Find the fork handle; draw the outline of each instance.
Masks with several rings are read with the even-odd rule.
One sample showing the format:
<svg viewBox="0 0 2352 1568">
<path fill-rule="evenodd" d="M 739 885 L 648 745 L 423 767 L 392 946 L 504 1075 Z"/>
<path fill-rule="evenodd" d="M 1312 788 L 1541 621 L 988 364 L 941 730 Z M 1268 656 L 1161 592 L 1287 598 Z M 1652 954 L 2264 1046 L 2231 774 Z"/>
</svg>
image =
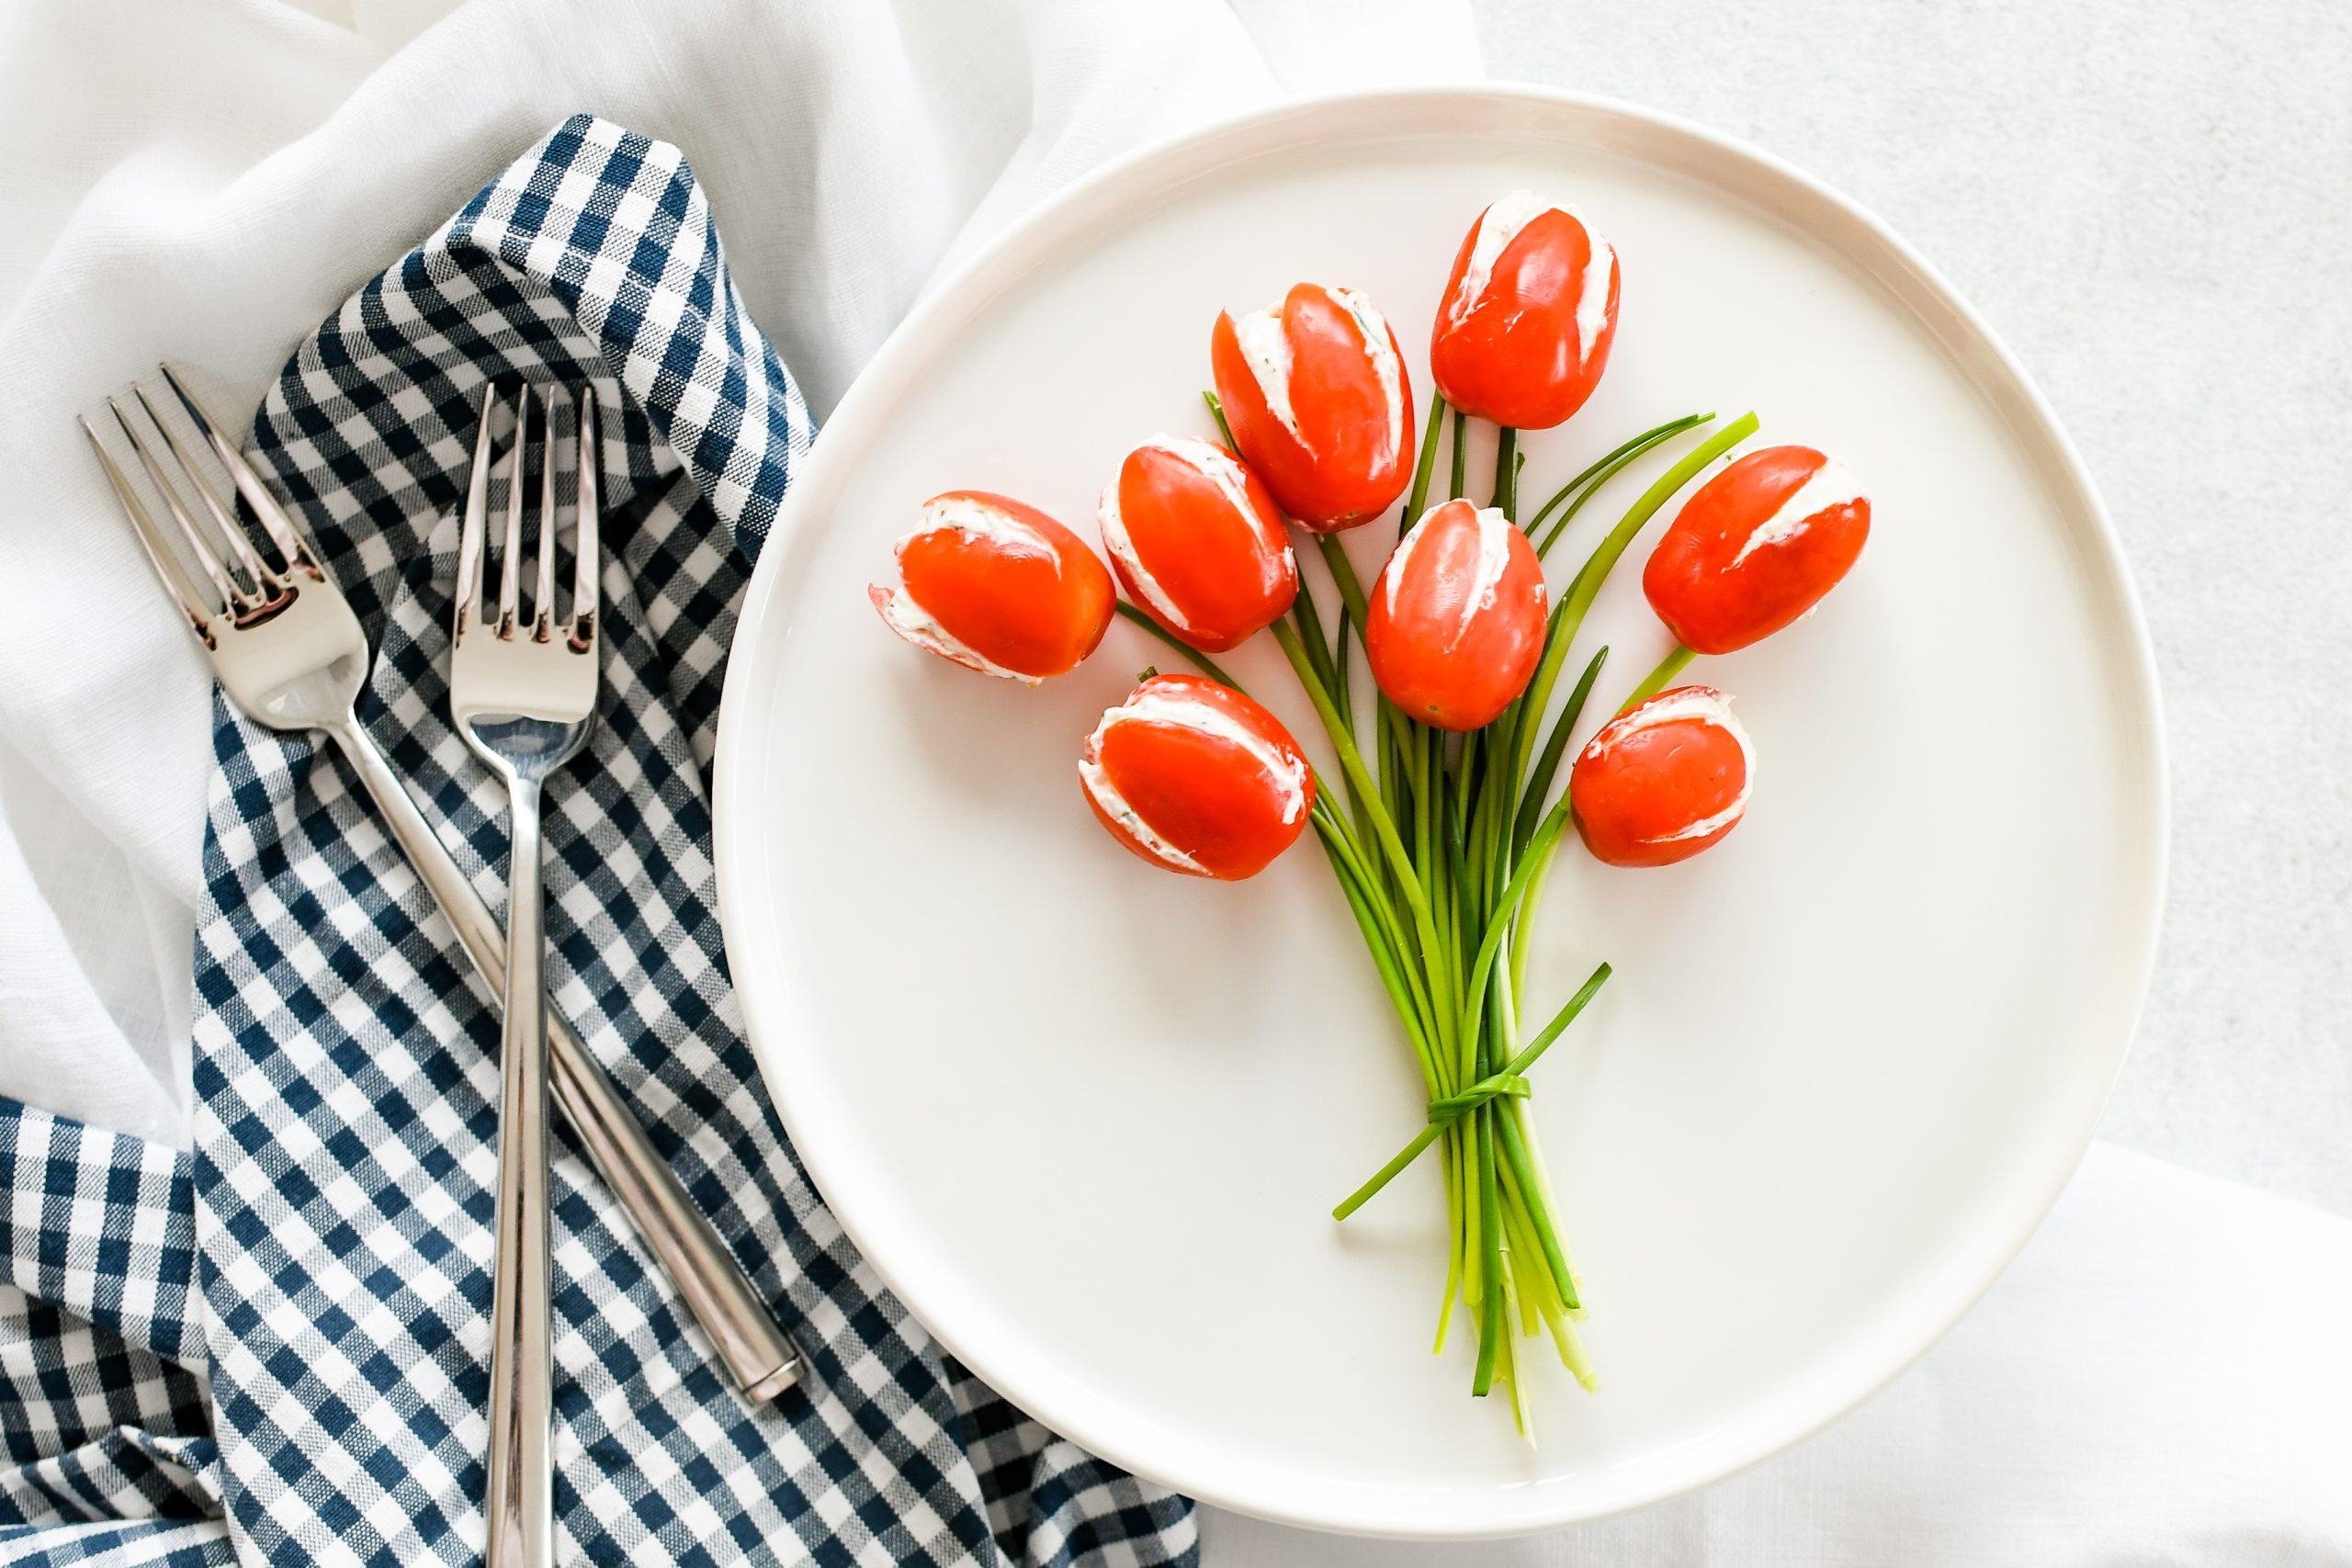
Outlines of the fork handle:
<svg viewBox="0 0 2352 1568">
<path fill-rule="evenodd" d="M 554 1097 L 607 1186 L 621 1203 L 747 1398 L 757 1404 L 774 1399 L 799 1381 L 799 1354 L 716 1231 L 686 1192 L 602 1069 L 566 1021 L 550 1010 L 548 1029 Z M 503 998 L 507 976 L 504 934 L 366 728 L 354 717 L 328 729 L 494 996 Z"/>
<path fill-rule="evenodd" d="M 507 967 L 501 1055 L 502 1086 L 496 1190 L 496 1248 L 493 1267 L 485 1568 L 553 1568 L 550 1197 L 548 1189 L 548 1043 L 542 922 L 540 784 L 537 777 L 512 780 Z"/>
</svg>

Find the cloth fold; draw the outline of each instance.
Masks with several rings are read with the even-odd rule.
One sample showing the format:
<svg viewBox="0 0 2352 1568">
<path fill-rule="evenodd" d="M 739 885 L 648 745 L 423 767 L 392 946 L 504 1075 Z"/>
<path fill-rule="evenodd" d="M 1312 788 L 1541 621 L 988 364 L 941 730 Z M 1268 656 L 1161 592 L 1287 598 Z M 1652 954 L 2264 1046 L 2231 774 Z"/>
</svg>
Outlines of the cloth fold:
<svg viewBox="0 0 2352 1568">
<path fill-rule="evenodd" d="M 0 1561 L 144 1562 L 179 1552 L 204 1563 L 234 1561 L 220 1513 L 217 1458 L 205 1382 L 208 1361 L 195 1301 L 196 1238 L 188 1156 L 139 1137 L 90 1128 L 0 1100 L 0 1185 L 10 1196 L 0 1220 Z"/>
<path fill-rule="evenodd" d="M 716 919 L 706 773 L 736 604 L 812 426 L 806 404 L 731 282 L 708 201 L 679 150 L 583 115 L 548 134 L 425 242 L 365 287 L 299 348 L 256 418 L 248 455 L 301 516 L 379 649 L 363 715 L 492 908 L 503 902 L 503 796 L 447 722 L 446 629 L 470 433 L 488 384 L 590 385 L 605 412 L 605 680 L 589 757 L 549 782 L 547 812 L 550 992 L 795 1332 L 810 1363 L 807 1388 L 758 1409 L 743 1404 L 585 1160 L 563 1139 L 554 1168 L 558 1524 L 567 1555 L 653 1568 L 720 1560 L 983 1565 L 1186 1562 L 1194 1553 L 1190 1506 L 1054 1438 L 946 1359 L 868 1270 L 792 1160 L 741 1031 Z M 34 1288 L 87 1313 L 136 1394 L 66 1431 L 86 1507 L 128 1495 L 125 1517 L 209 1504 L 244 1560 L 273 1563 L 470 1564 L 481 1553 L 498 1078 L 496 1014 L 429 897 L 332 751 L 255 725 L 216 694 L 213 779 L 197 934 L 194 1154 L 183 1168 L 153 1145 L 17 1112 L 15 1193 L 62 1193 L 9 1248 L 35 1255 Z M 161 1345 L 186 1358 L 189 1235 L 212 1418 L 191 1420 L 187 1371 L 153 1362 Z"/>
<path fill-rule="evenodd" d="M 232 1519 L 249 1562 L 306 1554 L 328 1494 L 361 1499 L 325 1551 L 406 1562 L 460 1556 L 471 1522 L 408 1510 L 424 1489 L 469 1499 L 481 1424 L 469 1399 L 489 1208 L 482 1002 L 334 760 L 208 707 L 209 671 L 158 594 L 70 418 L 165 357 L 231 410 L 330 311 L 314 349 L 364 355 L 425 330 L 395 313 L 475 264 L 440 251 L 341 303 L 567 113 L 584 106 L 694 153 L 694 186 L 728 216 L 729 309 L 751 358 L 775 344 L 821 412 L 928 282 L 1054 187 L 1150 139 L 1275 98 L 1288 80 L 1221 0 L 922 0 L 841 7 L 718 0 L 680 10 L 616 0 L 312 0 L 354 26 L 331 26 L 277 0 L 89 6 L 29 0 L 0 49 L 0 128 L 20 147 L 0 250 L 0 457 L 12 479 L 0 540 L 14 570 L 76 590 L 20 602 L 0 632 L 0 1092 L 59 1115 L 7 1112 L 70 1156 L 50 1178 L 85 1199 L 54 1213 L 15 1190 L 8 1241 L 32 1247 L 0 1290 L 8 1462 L 0 1560 L 229 1561 Z M 694 1536 L 720 1556 L 764 1529 L 770 1555 L 896 1561 L 923 1542 L 978 1560 L 1156 1561 L 1184 1550 L 1173 1506 L 1060 1443 L 944 1360 L 870 1281 L 776 1146 L 723 1005 L 724 973 L 704 910 L 707 866 L 692 829 L 558 874 L 560 1006 L 600 1021 L 592 1042 L 813 1353 L 817 1397 L 778 1413 L 738 1413 L 604 1195 L 564 1156 L 561 1270 L 607 1307 L 616 1327 L 566 1341 L 567 1368 L 595 1385 L 566 1416 L 588 1493 L 562 1500 L 594 1560 L 647 1557 Z M 721 577 L 741 570 L 773 504 L 774 476 L 699 455 L 729 517 L 686 548 L 687 476 L 728 400 L 690 377 L 620 399 L 623 326 L 572 313 L 633 287 L 550 272 L 528 299 L 552 364 L 605 362 L 608 446 L 638 510 L 616 569 L 641 617 L 615 664 L 667 727 L 609 728 L 610 751 L 672 824 L 694 822 L 726 633 Z M 280 389 L 254 454 L 295 481 L 381 643 L 370 722 L 402 768 L 440 785 L 469 762 L 442 750 L 438 698 L 416 684 L 441 623 L 430 579 L 448 550 L 386 497 L 424 483 L 322 362 Z M 38 1269 L 42 1250 L 85 1247 L 107 1195 L 161 1171 L 171 1196 L 139 1195 L 125 1223 L 193 1239 L 201 1187 L 206 1285 L 167 1332 Z M 1476 73 L 1466 0 L 1387 0 L 1355 18 L 1348 58 L 1394 73 Z M 169 1492 L 211 1519 L 140 1516 L 130 1486 L 91 1482 L 73 1507 L 48 1470 L 118 1464 L 146 1437 L 188 1438 Z M 458 804 L 469 862 L 489 889 L 502 848 L 489 795 Z M 331 1222 L 356 1169 L 373 1255 L 354 1280 L 324 1266 L 356 1239 Z M 587 926 L 659 958 L 631 982 L 582 950 Z M 192 1064 L 187 954 L 205 920 L 202 1061 Z M 230 1270 L 308 1328 L 252 1310 L 217 1321 Z M 226 911 L 249 891 L 266 899 L 270 942 L 249 949 Z M 449 1052 L 379 1055 L 381 1035 L 425 1027 Z M 204 1165 L 187 1156 L 197 1079 L 211 1111 Z M 115 1385 L 142 1391 L 130 1406 L 50 1410 Z M 646 1426 L 663 1438 L 635 1473 L 620 1459 Z M 365 1388 L 356 1410 L 310 1400 L 327 1383 Z M 594 925 L 612 885 L 649 895 Z M 335 1316 L 344 1290 L 395 1304 Z M 1282 48 L 1313 51 L 1317 28 L 1291 24 Z M 695 1500 L 662 1519 L 682 1474 Z M 424 468 L 458 466 L 443 436 Z M 301 1098 L 315 1067 L 335 1092 Z M 291 1088 L 290 1119 L 260 1113 Z"/>
<path fill-rule="evenodd" d="M 1203 1560 L 1216 1568 L 2321 1568 L 2352 1562 L 2352 1348 L 2341 1328 L 2342 1303 L 2352 1291 L 2352 1221 L 2109 1145 L 2097 1145 L 2034 1240 L 1971 1315 L 1885 1390 L 1820 1434 L 1736 1477 L 1648 1509 L 1539 1537 L 1437 1547 L 1318 1537 L 1203 1509 Z"/>
<path fill-rule="evenodd" d="M 1375 63 L 1383 79 L 1476 75 L 1479 62 L 1467 0 L 1384 0 L 1351 9 L 1343 30 L 1312 0 L 1250 0 L 1247 21 L 1219 0 L 895 0 L 885 6 L 702 0 L 683 7 L 605 0 L 313 0 L 352 13 L 356 33 L 275 0 L 19 1 L 0 38 L 0 136 L 26 152 L 1 179 L 9 221 L 0 229 L 0 462 L 9 479 L 0 547 L 22 581 L 76 584 L 76 593 L 21 598 L 0 626 L 0 1096 L 185 1146 L 189 1129 L 187 969 L 211 752 L 203 662 L 160 600 L 71 419 L 161 357 L 199 375 L 223 408 L 266 384 L 293 344 L 380 266 L 459 208 L 503 163 L 582 106 L 686 150 L 728 224 L 730 268 L 745 301 L 821 416 L 925 287 L 1045 196 L 1111 158 L 1218 116 L 1275 102 L 1288 81 L 1338 87 Z"/>
<path fill-rule="evenodd" d="M 332 27 L 279 0 L 18 0 L 0 43 L 0 128 L 13 148 L 0 243 L 0 547 L 17 581 L 75 584 L 76 592 L 19 595 L 0 634 L 0 1091 L 90 1125 L 0 1106 L 0 1562 L 235 1562 L 202 1373 L 209 1369 L 197 1298 L 190 1103 L 188 968 L 216 731 L 204 664 L 160 600 L 69 417 L 162 356 L 196 374 L 217 408 L 249 400 L 318 321 L 564 115 L 582 106 L 686 149 L 724 220 L 736 287 L 821 415 L 916 296 L 1056 186 L 1156 136 L 1290 92 L 1477 73 L 1467 0 L 1351 5 L 1342 28 L 1314 0 L 894 0 L 887 6 L 742 1 L 301 0 L 358 25 Z M 2352 1562 L 2352 1456 L 2342 1339 L 2328 1316 L 2352 1267 L 2346 1222 L 2101 1146 L 2022 1260 L 1959 1330 L 1877 1400 L 1814 1441 L 1709 1492 L 1632 1517 L 1521 1542 L 1421 1547 L 1318 1538 L 1202 1510 L 1212 1568 L 1409 1564 Z M 1047 1541 L 1063 1499 L 1052 1485 L 1023 1489 L 1046 1442 L 1002 1404 L 956 1404 L 957 1433 L 997 1540 Z M 181 1291 L 101 1298 L 96 1236 L 108 1225 Z M 701 1144 L 656 1126 L 705 1201 L 723 1199 Z M 690 1122 L 657 1073 L 633 1067 L 639 1102 Z M 300 765 L 331 784 L 341 764 L 305 755 Z M 390 739 L 409 717 L 386 708 L 372 722 Z M 447 954 L 449 995 L 470 985 Z"/>
</svg>

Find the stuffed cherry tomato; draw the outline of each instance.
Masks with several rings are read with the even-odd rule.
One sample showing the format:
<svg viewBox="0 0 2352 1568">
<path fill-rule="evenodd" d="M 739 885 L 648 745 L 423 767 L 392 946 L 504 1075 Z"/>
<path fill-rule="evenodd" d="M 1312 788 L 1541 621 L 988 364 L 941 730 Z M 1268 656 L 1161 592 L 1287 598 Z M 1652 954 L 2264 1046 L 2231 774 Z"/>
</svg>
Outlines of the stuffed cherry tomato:
<svg viewBox="0 0 2352 1568">
<path fill-rule="evenodd" d="M 1448 730 L 1472 730 L 1495 719 L 1525 689 L 1543 654 L 1548 601 L 1542 567 L 1530 542 L 1501 511 L 1457 499 L 1430 509 L 1398 545 L 1370 594 L 1365 637 L 1370 668 L 1384 694 L 1414 719 Z"/>
<path fill-rule="evenodd" d="M 1547 428 L 1566 421 L 1586 402 L 1603 373 L 1613 339 L 1619 306 L 1619 273 L 1613 250 L 1577 213 L 1548 205 L 1527 190 L 1516 190 L 1491 204 L 1474 225 L 1460 247 L 1432 332 L 1430 368 L 1441 393 L 1456 408 L 1510 427 Z"/>
<path fill-rule="evenodd" d="M 1284 511 L 1312 531 L 1331 532 L 1367 521 L 1396 501 L 1408 481 L 1415 437 L 1410 387 L 1394 332 L 1367 298 L 1355 290 L 1301 282 L 1279 303 L 1238 319 L 1221 312 L 1213 333 L 1212 356 L 1215 385 L 1241 456 L 1261 477 Z"/>
<path fill-rule="evenodd" d="M 1664 866 L 1690 858 L 1721 840 L 1741 819 L 1749 798 L 1754 771 L 1750 742 L 1719 690 L 1695 685 L 1667 690 L 1611 721 L 1594 737 L 1573 766 L 1568 792 L 1579 834 L 1595 857 L 1614 866 Z"/>
<path fill-rule="evenodd" d="M 1097 519 L 1116 575 L 1128 595 L 1166 629 L 1193 647 L 1214 652 L 1231 649 L 1289 610 L 1297 591 L 1296 568 L 1286 528 L 1265 485 L 1225 448 L 1201 440 L 1160 434 L 1128 454 L 1118 476 L 1102 492 Z"/>
<path fill-rule="evenodd" d="M 1079 771 L 1086 798 L 1107 830 L 1136 856 L 1172 871 L 1232 882 L 1254 875 L 1295 841 L 1307 824 L 1316 791 L 1307 760 L 1279 719 L 1248 696 L 1210 680 L 1188 675 L 1157 675 L 1144 681 L 1119 706 L 1107 710 L 1083 746 Z"/>
<path fill-rule="evenodd" d="M 1094 650 L 1107 628 L 1116 601 L 1109 571 L 1076 535 L 1035 507 L 982 491 L 942 493 L 923 504 L 923 524 L 894 547 L 902 585 L 896 590 L 872 584 L 868 595 L 887 624 L 906 640 L 970 670 L 1033 684 L 1070 670 Z"/>
<path fill-rule="evenodd" d="M 1701 653 L 1720 654 L 1744 648 L 1792 624 L 1819 602 L 1852 567 L 1868 536 L 1871 507 L 1854 475 L 1841 464 L 1809 446 L 1784 446 L 1756 451 L 1730 465 L 1691 496 L 1663 537 L 1646 565 L 1643 586 L 1654 609 L 1684 645 Z"/>
</svg>

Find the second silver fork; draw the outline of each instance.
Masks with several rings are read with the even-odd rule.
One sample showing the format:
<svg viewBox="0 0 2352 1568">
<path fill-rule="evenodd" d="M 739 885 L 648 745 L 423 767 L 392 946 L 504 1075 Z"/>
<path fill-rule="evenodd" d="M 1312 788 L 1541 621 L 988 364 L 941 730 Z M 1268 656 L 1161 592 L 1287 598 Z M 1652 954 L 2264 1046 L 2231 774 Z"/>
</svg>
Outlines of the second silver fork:
<svg viewBox="0 0 2352 1568">
<path fill-rule="evenodd" d="M 359 622 L 297 524 L 224 433 L 167 367 L 161 408 L 136 391 L 140 421 L 109 399 L 107 416 L 153 491 L 148 502 L 85 419 L 82 425 L 160 582 L 204 649 L 225 694 L 253 719 L 272 728 L 324 735 L 341 753 L 494 995 L 504 992 L 506 954 L 498 925 L 361 720 L 356 705 L 369 670 L 370 651 Z M 767 1305 L 578 1036 L 558 1017 L 551 1021 L 554 1089 L 582 1145 L 747 1397 L 771 1400 L 797 1382 L 800 1359 Z M 211 457 L 231 486 L 224 500 L 166 415 L 184 409 L 196 447 Z M 259 531 L 249 539 L 240 503 Z"/>
<path fill-rule="evenodd" d="M 516 394 L 496 602 L 486 613 L 483 600 L 495 399 L 486 388 L 462 526 L 453 612 L 450 697 L 453 722 L 469 747 L 508 786 L 510 804 L 509 896 L 493 1296 L 486 1568 L 552 1568 L 550 1201 L 548 1190 L 547 1020 L 544 971 L 541 802 L 545 781 L 582 748 L 591 730 L 599 680 L 596 585 L 599 558 L 596 415 L 593 393 L 582 391 L 576 403 L 578 457 L 574 583 L 568 615 L 555 615 L 559 506 L 555 394 L 547 391 L 535 585 L 526 619 L 521 597 L 531 400 L 527 387 Z"/>
</svg>

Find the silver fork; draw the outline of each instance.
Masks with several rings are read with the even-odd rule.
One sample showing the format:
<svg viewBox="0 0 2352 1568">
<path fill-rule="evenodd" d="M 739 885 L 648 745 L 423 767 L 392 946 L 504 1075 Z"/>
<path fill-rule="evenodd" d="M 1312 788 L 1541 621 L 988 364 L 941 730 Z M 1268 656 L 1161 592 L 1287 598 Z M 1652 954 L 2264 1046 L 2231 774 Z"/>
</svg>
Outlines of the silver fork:
<svg viewBox="0 0 2352 1568">
<path fill-rule="evenodd" d="M 592 727 L 599 678 L 596 583 L 599 564 L 596 415 L 593 395 L 578 397 L 575 577 L 569 615 L 560 624 L 554 612 L 559 524 L 555 394 L 547 391 L 536 576 L 529 621 L 520 615 L 531 399 L 526 387 L 516 393 L 496 605 L 486 618 L 483 603 L 494 399 L 486 388 L 462 526 L 453 613 L 450 698 L 453 721 L 471 750 L 508 784 L 511 819 L 503 1077 L 493 1304 L 486 1568 L 549 1568 L 552 1562 L 550 1258 L 548 1231 L 541 805 L 545 780 L 582 748 Z"/>
<path fill-rule="evenodd" d="M 495 997 L 504 994 L 507 964 L 500 928 L 359 719 L 356 706 L 370 661 L 364 631 L 315 552 L 254 469 L 166 366 L 164 411 L 134 388 L 141 423 L 110 399 L 107 406 L 170 518 L 167 534 L 86 418 L 80 421 L 156 575 L 204 648 L 223 690 L 256 722 L 281 730 L 322 732 L 337 745 Z M 749 1399 L 763 1403 L 794 1385 L 800 1372 L 797 1353 L 739 1266 L 574 1032 L 558 1016 L 549 1024 L 554 1096 L 596 1167 Z M 165 413 L 175 402 L 260 525 L 264 538 L 249 536 Z M 199 564 L 196 577 L 182 563 L 183 551 Z"/>
</svg>

